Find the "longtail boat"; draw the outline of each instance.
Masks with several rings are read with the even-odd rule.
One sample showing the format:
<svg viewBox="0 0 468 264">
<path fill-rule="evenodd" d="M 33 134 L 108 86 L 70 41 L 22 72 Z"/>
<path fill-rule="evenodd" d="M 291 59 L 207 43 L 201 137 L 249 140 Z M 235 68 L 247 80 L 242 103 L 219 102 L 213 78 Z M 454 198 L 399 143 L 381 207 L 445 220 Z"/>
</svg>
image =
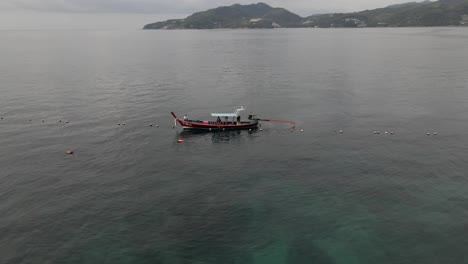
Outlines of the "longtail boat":
<svg viewBox="0 0 468 264">
<path fill-rule="evenodd" d="M 178 122 L 184 130 L 198 130 L 215 131 L 252 129 L 256 129 L 259 123 L 259 119 L 255 119 L 253 115 L 249 115 L 248 120 L 242 121 L 241 118 L 241 113 L 246 108 L 242 107 L 237 109 L 232 113 L 212 113 L 211 116 L 218 118 L 214 121 L 206 120 L 192 120 L 188 119 L 186 114 L 182 120 L 176 116 L 174 112 L 170 114 L 174 117 L 175 123 L 175 126 Z"/>
</svg>

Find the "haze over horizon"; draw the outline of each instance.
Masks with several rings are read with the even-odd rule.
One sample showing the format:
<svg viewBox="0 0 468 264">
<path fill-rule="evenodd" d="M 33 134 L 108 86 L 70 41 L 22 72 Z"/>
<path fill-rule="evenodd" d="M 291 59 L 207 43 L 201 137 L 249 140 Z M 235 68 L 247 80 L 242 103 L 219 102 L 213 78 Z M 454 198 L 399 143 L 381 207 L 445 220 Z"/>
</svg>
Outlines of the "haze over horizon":
<svg viewBox="0 0 468 264">
<path fill-rule="evenodd" d="M 310 1 L 306 0 L 267 0 L 263 1 L 241 0 L 223 0 L 219 1 L 209 0 L 183 0 L 177 1 L 167 0 L 40 0 L 1 0 L 0 5 L 0 30 L 67 29 L 140 29 L 144 24 L 174 18 L 182 18 L 193 13 L 221 6 L 236 4 L 249 4 L 263 2 L 275 7 L 282 7 L 301 16 L 323 13 L 342 12 L 350 12 L 383 7 L 394 4 L 412 2 L 408 0 L 327 0 Z"/>
</svg>

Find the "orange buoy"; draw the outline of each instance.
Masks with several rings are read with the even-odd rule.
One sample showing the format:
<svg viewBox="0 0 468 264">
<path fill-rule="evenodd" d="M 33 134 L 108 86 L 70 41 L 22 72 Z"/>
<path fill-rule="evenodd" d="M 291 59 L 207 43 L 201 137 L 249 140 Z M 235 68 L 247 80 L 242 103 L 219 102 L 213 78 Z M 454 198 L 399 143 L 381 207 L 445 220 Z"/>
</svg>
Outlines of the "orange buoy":
<svg viewBox="0 0 468 264">
<path fill-rule="evenodd" d="M 67 149 L 66 154 L 70 155 L 74 153 L 72 150 L 68 150 Z"/>
<path fill-rule="evenodd" d="M 177 140 L 178 143 L 183 143 L 185 141 L 182 139 Z"/>
</svg>

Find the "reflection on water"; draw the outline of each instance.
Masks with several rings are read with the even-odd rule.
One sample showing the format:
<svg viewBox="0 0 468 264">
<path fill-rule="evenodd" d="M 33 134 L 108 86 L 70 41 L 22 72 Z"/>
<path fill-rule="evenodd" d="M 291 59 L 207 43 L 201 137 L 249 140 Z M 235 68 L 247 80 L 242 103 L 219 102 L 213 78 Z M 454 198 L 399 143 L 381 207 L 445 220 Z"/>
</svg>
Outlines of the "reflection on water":
<svg viewBox="0 0 468 264">
<path fill-rule="evenodd" d="M 210 139 L 214 143 L 225 143 L 236 139 L 236 140 L 245 135 L 251 135 L 256 134 L 260 131 L 257 129 L 253 129 L 249 130 L 240 130 L 220 131 L 222 130 L 216 131 L 194 130 L 189 131 L 185 130 L 178 133 L 178 138 L 182 139 L 187 140 L 191 139 L 192 140 L 199 138 L 206 138 Z"/>
</svg>

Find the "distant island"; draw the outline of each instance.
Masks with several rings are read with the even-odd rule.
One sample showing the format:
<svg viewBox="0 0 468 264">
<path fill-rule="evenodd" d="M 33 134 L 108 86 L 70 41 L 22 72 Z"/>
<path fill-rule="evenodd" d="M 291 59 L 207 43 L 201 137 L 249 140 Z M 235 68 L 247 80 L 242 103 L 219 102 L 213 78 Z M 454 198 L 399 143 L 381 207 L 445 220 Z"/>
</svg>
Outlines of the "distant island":
<svg viewBox="0 0 468 264">
<path fill-rule="evenodd" d="M 245 5 L 236 4 L 229 6 L 224 6 L 193 14 L 184 19 L 174 19 L 145 25 L 143 29 L 190 29 L 249 28 L 307 28 L 311 27 L 322 28 L 390 27 L 416 27 L 439 26 L 468 26 L 468 0 L 441 0 L 435 1 L 413 2 L 388 6 L 384 8 L 351 13 L 340 13 L 313 15 L 304 18 L 283 8 L 272 7 L 264 3 Z"/>
</svg>

